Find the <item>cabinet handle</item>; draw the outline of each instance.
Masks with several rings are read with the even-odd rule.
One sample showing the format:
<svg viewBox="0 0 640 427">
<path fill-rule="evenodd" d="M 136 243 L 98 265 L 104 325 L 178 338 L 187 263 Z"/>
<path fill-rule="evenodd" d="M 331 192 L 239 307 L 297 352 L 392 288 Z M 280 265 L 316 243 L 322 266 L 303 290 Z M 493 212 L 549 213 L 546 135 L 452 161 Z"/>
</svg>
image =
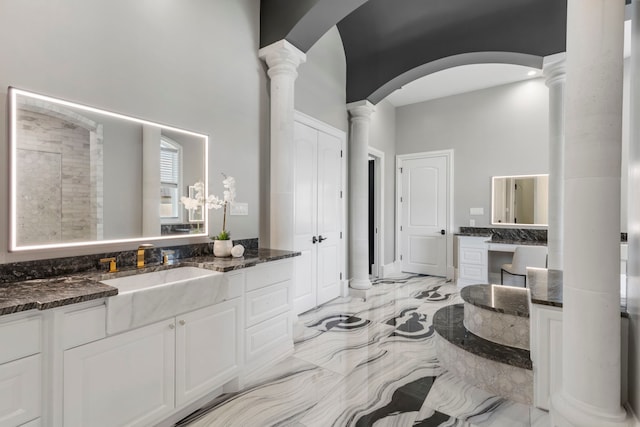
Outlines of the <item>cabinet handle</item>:
<svg viewBox="0 0 640 427">
<path fill-rule="evenodd" d="M 318 243 L 317 242 L 318 240 L 316 236 L 313 236 L 312 239 L 312 244 Z"/>
<path fill-rule="evenodd" d="M 175 327 L 176 326 L 172 323 L 173 324 L 169 324 L 169 329 L 174 329 Z"/>
<path fill-rule="evenodd" d="M 186 321 L 184 320 L 180 320 L 179 323 L 182 327 L 183 326 L 186 324 Z"/>
<path fill-rule="evenodd" d="M 321 243 L 325 240 L 329 239 L 325 237 L 324 237 L 321 235 L 320 234 L 318 240 Z"/>
</svg>

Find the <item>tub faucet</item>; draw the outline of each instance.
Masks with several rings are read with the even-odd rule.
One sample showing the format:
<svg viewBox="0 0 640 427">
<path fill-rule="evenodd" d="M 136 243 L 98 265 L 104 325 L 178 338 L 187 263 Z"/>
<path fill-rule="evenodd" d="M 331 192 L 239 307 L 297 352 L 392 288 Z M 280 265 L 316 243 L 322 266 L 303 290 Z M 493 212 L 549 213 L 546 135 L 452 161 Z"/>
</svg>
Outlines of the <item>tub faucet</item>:
<svg viewBox="0 0 640 427">
<path fill-rule="evenodd" d="M 137 250 L 137 268 L 144 268 L 145 266 L 145 249 L 152 248 L 154 244 L 140 244 Z"/>
</svg>

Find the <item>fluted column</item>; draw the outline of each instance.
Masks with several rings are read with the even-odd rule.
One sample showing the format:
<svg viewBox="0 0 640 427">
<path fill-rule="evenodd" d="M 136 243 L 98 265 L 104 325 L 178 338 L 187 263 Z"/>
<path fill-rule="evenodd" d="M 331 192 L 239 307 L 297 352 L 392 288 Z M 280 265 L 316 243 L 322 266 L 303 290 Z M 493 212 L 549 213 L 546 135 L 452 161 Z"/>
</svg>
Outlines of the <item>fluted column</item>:
<svg viewBox="0 0 640 427">
<path fill-rule="evenodd" d="M 371 116 L 375 109 L 369 101 L 360 101 L 346 105 L 350 115 L 350 149 L 349 153 L 350 161 L 349 177 L 350 181 L 350 268 L 351 277 L 350 287 L 361 290 L 371 289 L 371 283 L 369 278 L 368 231 L 368 151 Z"/>
<path fill-rule="evenodd" d="M 551 416 L 554 426 L 608 427 L 628 425 L 627 415 L 621 404 L 621 334 L 619 278 L 620 202 L 624 2 L 605 0 L 569 0 L 567 12 L 567 75 L 565 105 L 565 183 L 564 260 L 562 372 L 562 388 L 551 397 Z"/>
<path fill-rule="evenodd" d="M 564 140 L 565 136 L 564 119 L 564 90 L 566 78 L 565 61 L 565 53 L 549 56 L 544 59 L 543 72 L 545 79 L 545 83 L 549 89 L 549 166 L 548 219 L 548 269 L 563 270 L 563 230 L 564 194 L 563 190 L 564 184 Z"/>
<path fill-rule="evenodd" d="M 265 61 L 269 67 L 268 72 L 271 81 L 270 88 L 270 105 L 271 109 L 270 120 L 270 237 L 269 246 L 274 249 L 292 250 L 294 246 L 293 240 L 294 234 L 293 214 L 294 210 L 293 164 L 294 146 L 294 84 L 297 77 L 297 67 L 306 60 L 306 55 L 284 39 L 259 50 L 259 57 Z"/>
</svg>

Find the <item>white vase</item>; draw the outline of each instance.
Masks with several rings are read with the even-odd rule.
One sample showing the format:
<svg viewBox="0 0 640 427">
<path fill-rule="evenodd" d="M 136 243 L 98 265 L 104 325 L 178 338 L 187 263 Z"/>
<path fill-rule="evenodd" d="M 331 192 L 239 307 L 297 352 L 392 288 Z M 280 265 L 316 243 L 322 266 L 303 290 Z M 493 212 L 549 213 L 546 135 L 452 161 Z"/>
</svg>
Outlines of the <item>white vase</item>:
<svg viewBox="0 0 640 427">
<path fill-rule="evenodd" d="M 227 257 L 231 256 L 231 250 L 233 246 L 232 240 L 214 240 L 214 244 L 213 248 L 214 256 L 219 257 Z"/>
</svg>

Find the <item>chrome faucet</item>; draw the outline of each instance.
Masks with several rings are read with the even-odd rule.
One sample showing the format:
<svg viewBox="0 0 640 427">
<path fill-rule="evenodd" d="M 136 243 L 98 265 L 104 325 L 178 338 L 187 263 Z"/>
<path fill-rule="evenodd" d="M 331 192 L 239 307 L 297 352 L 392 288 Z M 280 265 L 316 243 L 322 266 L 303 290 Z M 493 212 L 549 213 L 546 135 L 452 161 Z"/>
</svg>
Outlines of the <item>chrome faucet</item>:
<svg viewBox="0 0 640 427">
<path fill-rule="evenodd" d="M 140 244 L 137 250 L 137 268 L 144 268 L 145 266 L 145 250 L 153 247 L 153 244 Z"/>
</svg>

